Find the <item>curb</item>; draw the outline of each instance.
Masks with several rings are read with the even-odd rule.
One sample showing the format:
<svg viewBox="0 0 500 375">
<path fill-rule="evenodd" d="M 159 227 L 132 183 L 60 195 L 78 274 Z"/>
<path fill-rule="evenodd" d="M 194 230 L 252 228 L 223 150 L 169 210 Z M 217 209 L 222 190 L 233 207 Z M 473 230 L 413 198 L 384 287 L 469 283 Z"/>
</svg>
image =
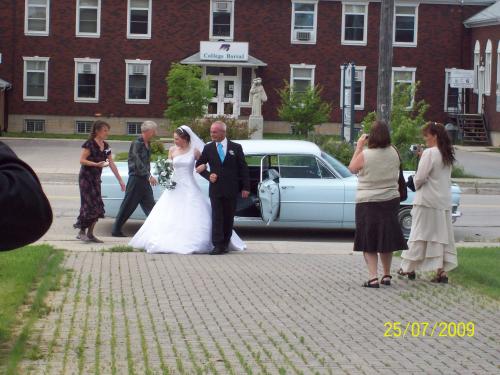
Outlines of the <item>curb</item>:
<svg viewBox="0 0 500 375">
<path fill-rule="evenodd" d="M 456 183 L 460 188 L 463 194 L 471 194 L 494 195 L 500 195 L 500 179 L 452 179 L 452 182 Z"/>
</svg>

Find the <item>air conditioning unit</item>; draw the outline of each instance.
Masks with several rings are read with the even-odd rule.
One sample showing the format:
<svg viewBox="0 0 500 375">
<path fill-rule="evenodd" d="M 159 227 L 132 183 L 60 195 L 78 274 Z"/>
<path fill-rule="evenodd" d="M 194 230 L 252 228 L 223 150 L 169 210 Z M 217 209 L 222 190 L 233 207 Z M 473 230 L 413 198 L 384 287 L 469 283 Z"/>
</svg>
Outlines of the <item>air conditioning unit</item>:
<svg viewBox="0 0 500 375">
<path fill-rule="evenodd" d="M 230 2 L 226 1 L 218 1 L 216 2 L 215 3 L 215 11 L 218 12 L 230 12 L 231 10 L 231 6 Z"/>
<path fill-rule="evenodd" d="M 301 41 L 311 41 L 313 38 L 313 32 L 311 31 L 297 30 L 295 33 L 296 40 Z"/>
<path fill-rule="evenodd" d="M 134 64 L 136 65 L 132 65 L 132 74 L 137 75 L 145 75 L 146 73 L 146 69 L 145 65 L 140 65 Z"/>
<path fill-rule="evenodd" d="M 86 74 L 90 74 L 93 73 L 92 64 L 88 63 L 84 63 L 82 67 L 82 72 Z"/>
</svg>

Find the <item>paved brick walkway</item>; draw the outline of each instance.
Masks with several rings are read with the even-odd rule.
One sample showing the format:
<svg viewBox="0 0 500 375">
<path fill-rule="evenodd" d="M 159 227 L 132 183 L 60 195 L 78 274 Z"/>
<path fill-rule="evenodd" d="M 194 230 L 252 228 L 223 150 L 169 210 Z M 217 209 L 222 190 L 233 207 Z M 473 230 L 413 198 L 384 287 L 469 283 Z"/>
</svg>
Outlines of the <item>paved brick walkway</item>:
<svg viewBox="0 0 500 375">
<path fill-rule="evenodd" d="M 140 253 L 67 252 L 66 267 L 73 269 L 64 287 L 51 296 L 52 311 L 39 323 L 30 343 L 41 351 L 22 363 L 22 372 L 37 374 L 261 374 L 442 374 L 491 374 L 500 372 L 500 304 L 471 294 L 453 285 L 433 285 L 424 281 L 395 280 L 393 286 L 375 290 L 358 287 L 365 275 L 362 257 L 355 255 L 314 255 L 247 252 L 217 257 L 207 256 L 148 255 Z M 384 337 L 386 321 L 410 322 L 415 321 L 473 321 L 476 325 L 475 337 Z"/>
</svg>

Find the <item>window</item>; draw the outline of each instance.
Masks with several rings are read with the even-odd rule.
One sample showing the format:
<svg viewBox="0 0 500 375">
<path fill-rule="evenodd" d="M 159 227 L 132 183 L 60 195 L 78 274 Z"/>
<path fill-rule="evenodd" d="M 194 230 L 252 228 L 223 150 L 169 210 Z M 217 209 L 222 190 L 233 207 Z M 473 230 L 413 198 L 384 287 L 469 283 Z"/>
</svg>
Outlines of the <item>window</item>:
<svg viewBox="0 0 500 375">
<path fill-rule="evenodd" d="M 76 35 L 84 37 L 98 37 L 100 34 L 100 18 L 101 0 L 77 0 L 76 29 Z"/>
<path fill-rule="evenodd" d="M 127 34 L 127 38 L 132 39 L 147 39 L 151 38 L 151 0 L 128 0 L 128 9 Z"/>
<path fill-rule="evenodd" d="M 321 178 L 321 173 L 316 157 L 312 155 L 279 155 L 279 160 L 280 178 Z"/>
<path fill-rule="evenodd" d="M 217 40 L 233 40 L 234 26 L 234 0 L 211 0 L 210 32 L 210 39 Z"/>
<path fill-rule="evenodd" d="M 355 77 L 354 96 L 355 110 L 364 110 L 365 85 L 365 76 L 366 66 L 355 66 Z M 341 65 L 341 81 L 340 87 L 341 91 L 340 96 L 340 108 L 344 107 L 343 106 L 343 94 L 342 85 L 344 74 L 344 70 Z M 351 78 L 350 72 L 348 70 L 348 74 L 346 77 L 346 86 L 350 85 L 349 81 Z"/>
<path fill-rule="evenodd" d="M 393 41 L 395 46 L 406 46 L 415 47 L 417 44 L 418 18 L 418 6 L 414 5 L 396 5 L 394 15 L 394 36 Z"/>
<path fill-rule="evenodd" d="M 24 25 L 26 35 L 36 35 L 47 36 L 49 33 L 49 16 L 50 0 L 25 0 L 25 27 Z"/>
<path fill-rule="evenodd" d="M 473 92 L 477 94 L 478 93 L 479 83 L 479 77 L 480 57 L 480 42 L 476 40 L 474 51 L 474 87 Z"/>
<path fill-rule="evenodd" d="M 126 103 L 133 104 L 149 104 L 150 74 L 150 60 L 126 60 Z"/>
<path fill-rule="evenodd" d="M 408 68 L 402 67 L 400 68 L 393 68 L 392 75 L 392 94 L 394 94 L 396 87 L 401 90 L 406 92 L 411 86 L 415 84 L 415 78 L 416 68 Z M 407 102 L 409 104 L 405 107 L 410 110 L 413 105 L 414 99 L 413 92 L 408 95 Z"/>
<path fill-rule="evenodd" d="M 127 122 L 127 134 L 130 135 L 137 135 L 141 134 L 141 122 Z"/>
<path fill-rule="evenodd" d="M 88 102 L 97 103 L 99 100 L 99 65 L 100 59 L 79 59 L 75 58 L 75 83 L 74 100 L 77 102 Z"/>
<path fill-rule="evenodd" d="M 245 103 L 249 103 L 249 94 L 251 87 L 253 78 L 253 69 L 251 68 L 242 68 L 241 93 L 240 91 L 240 94 L 241 104 Z"/>
<path fill-rule="evenodd" d="M 48 65 L 49 57 L 23 57 L 24 61 L 24 74 L 23 97 L 24 100 L 37 101 L 47 101 L 48 95 L 47 96 L 48 74 Z"/>
<path fill-rule="evenodd" d="M 367 45 L 367 28 L 368 8 L 368 4 L 355 4 L 343 3 L 342 36 L 342 44 Z"/>
<path fill-rule="evenodd" d="M 291 76 L 290 80 L 292 89 L 297 92 L 305 92 L 309 88 L 314 86 L 314 79 L 315 65 L 309 65 L 301 64 L 299 65 L 290 65 L 291 69 Z"/>
<path fill-rule="evenodd" d="M 92 128 L 93 122 L 94 121 L 76 121 L 75 124 L 75 133 L 80 134 L 90 134 Z"/>
<path fill-rule="evenodd" d="M 292 43 L 301 43 L 316 44 L 316 39 L 317 20 L 318 2 L 315 0 L 305 0 L 303 1 L 292 1 L 292 22 L 291 39 Z"/>
<path fill-rule="evenodd" d="M 492 70 L 492 45 L 491 40 L 488 40 L 486 45 L 485 54 L 485 95 L 489 96 L 491 93 Z"/>
<path fill-rule="evenodd" d="M 500 113 L 500 41 L 498 42 L 497 53 L 497 70 L 496 89 L 496 111 Z"/>
<path fill-rule="evenodd" d="M 33 119 L 26 119 L 24 122 L 24 131 L 26 132 L 37 133 L 41 133 L 45 131 L 45 120 Z"/>
</svg>

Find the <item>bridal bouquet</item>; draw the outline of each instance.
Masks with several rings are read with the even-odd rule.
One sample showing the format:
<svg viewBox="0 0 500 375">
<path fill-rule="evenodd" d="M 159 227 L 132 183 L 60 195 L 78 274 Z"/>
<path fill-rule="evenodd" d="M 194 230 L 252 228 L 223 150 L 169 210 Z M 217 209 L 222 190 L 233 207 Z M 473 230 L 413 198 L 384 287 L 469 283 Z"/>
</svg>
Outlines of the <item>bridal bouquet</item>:
<svg viewBox="0 0 500 375">
<path fill-rule="evenodd" d="M 173 180 L 172 175 L 174 170 L 172 160 L 159 157 L 156 161 L 155 164 L 156 173 L 158 177 L 158 183 L 166 188 L 170 190 L 174 189 L 177 183 Z"/>
</svg>

